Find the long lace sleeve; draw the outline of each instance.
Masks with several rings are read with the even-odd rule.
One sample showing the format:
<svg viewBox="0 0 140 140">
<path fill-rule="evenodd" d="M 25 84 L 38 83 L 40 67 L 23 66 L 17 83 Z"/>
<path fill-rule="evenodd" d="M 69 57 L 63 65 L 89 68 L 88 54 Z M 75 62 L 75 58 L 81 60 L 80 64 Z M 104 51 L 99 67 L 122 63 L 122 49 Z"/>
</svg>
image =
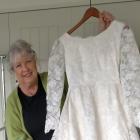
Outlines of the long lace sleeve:
<svg viewBox="0 0 140 140">
<path fill-rule="evenodd" d="M 47 94 L 47 99 L 46 97 L 47 103 L 47 112 L 45 126 L 45 133 L 49 132 L 51 129 L 55 129 L 58 126 L 60 114 L 60 108 L 61 100 L 63 92 L 64 82 L 64 49 L 62 45 L 59 41 L 56 41 L 53 46 L 49 59 L 48 68 L 48 77 Z"/>
<path fill-rule="evenodd" d="M 139 55 L 138 47 L 136 42 L 132 31 L 130 30 L 132 29 L 124 29 L 123 34 L 122 32 L 121 49 L 121 58 L 120 71 L 121 81 L 123 89 L 123 92 L 126 98 L 127 102 L 127 103 L 132 114 L 132 116 L 134 123 L 135 126 L 140 127 L 140 53 Z"/>
</svg>

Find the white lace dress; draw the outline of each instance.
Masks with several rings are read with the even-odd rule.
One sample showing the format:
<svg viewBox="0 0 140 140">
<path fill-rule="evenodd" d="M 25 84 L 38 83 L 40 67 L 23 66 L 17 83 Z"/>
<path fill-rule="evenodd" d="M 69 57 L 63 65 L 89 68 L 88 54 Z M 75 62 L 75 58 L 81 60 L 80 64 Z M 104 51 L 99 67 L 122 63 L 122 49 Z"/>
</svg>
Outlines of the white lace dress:
<svg viewBox="0 0 140 140">
<path fill-rule="evenodd" d="M 51 129 L 56 129 L 53 139 L 60 140 L 138 140 L 139 138 L 135 126 L 140 127 L 140 57 L 136 42 L 135 41 L 134 36 L 130 28 L 125 27 L 124 23 L 114 20 L 108 28 L 108 29 L 97 35 L 85 38 L 71 36 L 66 33 L 55 42 L 49 59 L 48 80 L 47 111 L 45 130 L 46 133 Z M 66 71 L 69 87 L 65 103 L 60 117 L 60 103 L 63 91 L 64 75 L 64 71 Z"/>
</svg>

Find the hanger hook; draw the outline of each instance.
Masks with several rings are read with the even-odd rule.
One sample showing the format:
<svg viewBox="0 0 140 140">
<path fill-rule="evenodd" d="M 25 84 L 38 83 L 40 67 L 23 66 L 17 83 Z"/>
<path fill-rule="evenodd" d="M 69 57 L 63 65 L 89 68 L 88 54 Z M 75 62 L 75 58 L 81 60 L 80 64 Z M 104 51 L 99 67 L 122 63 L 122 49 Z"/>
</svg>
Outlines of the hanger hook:
<svg viewBox="0 0 140 140">
<path fill-rule="evenodd" d="M 90 1 L 90 9 L 91 7 L 91 0 Z"/>
</svg>

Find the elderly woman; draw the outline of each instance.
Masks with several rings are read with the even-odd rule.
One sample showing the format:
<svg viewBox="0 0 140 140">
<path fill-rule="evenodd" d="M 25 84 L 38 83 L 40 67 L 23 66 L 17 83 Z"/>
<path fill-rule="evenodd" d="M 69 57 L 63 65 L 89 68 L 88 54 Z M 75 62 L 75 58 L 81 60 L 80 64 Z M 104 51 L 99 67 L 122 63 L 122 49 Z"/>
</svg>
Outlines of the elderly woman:
<svg viewBox="0 0 140 140">
<path fill-rule="evenodd" d="M 36 58 L 36 54 L 34 50 L 32 49 L 30 44 L 23 40 L 17 40 L 12 46 L 9 52 L 9 56 L 11 68 L 11 70 L 15 73 L 18 84 L 18 86 L 12 93 L 9 97 L 7 101 L 6 118 L 6 124 L 8 139 L 11 140 L 27 140 L 31 139 L 38 140 L 50 140 L 52 136 L 53 132 L 53 130 L 46 134 L 44 132 L 44 125 L 46 113 L 46 97 L 47 73 L 43 73 L 39 74 L 37 71 Z"/>
<path fill-rule="evenodd" d="M 11 69 L 15 74 L 18 85 L 12 92 L 8 98 L 7 100 L 6 111 L 6 130 L 8 138 L 8 140 L 51 140 L 54 130 L 50 130 L 48 133 L 44 134 L 46 111 L 46 97 L 47 77 L 47 73 L 38 73 L 36 62 L 36 54 L 34 50 L 32 48 L 30 44 L 23 40 L 18 40 L 10 47 L 9 56 L 10 65 Z M 106 12 L 103 12 L 100 17 L 100 25 L 102 29 L 106 29 L 109 25 L 110 23 L 113 19 L 112 15 Z"/>
</svg>

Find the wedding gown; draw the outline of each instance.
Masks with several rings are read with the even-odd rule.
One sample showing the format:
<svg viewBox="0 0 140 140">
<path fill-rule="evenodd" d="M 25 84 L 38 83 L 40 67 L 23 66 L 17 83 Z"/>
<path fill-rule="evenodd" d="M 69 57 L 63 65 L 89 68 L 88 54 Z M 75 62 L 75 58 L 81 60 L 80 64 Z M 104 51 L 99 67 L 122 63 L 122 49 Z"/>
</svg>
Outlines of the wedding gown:
<svg viewBox="0 0 140 140">
<path fill-rule="evenodd" d="M 66 33 L 55 42 L 49 59 L 48 76 L 47 112 L 45 130 L 46 133 L 51 129 L 56 129 L 53 139 L 60 140 L 138 140 L 139 138 L 135 126 L 140 127 L 140 57 L 137 45 L 133 34 L 130 28 L 125 26 L 123 23 L 115 20 L 111 24 L 107 29 L 96 36 L 92 36 L 85 38 L 77 37 L 73 37 Z M 60 114 L 60 104 L 63 91 L 64 75 L 64 71 L 66 71 L 69 87 L 65 103 L 61 115 Z"/>
</svg>

